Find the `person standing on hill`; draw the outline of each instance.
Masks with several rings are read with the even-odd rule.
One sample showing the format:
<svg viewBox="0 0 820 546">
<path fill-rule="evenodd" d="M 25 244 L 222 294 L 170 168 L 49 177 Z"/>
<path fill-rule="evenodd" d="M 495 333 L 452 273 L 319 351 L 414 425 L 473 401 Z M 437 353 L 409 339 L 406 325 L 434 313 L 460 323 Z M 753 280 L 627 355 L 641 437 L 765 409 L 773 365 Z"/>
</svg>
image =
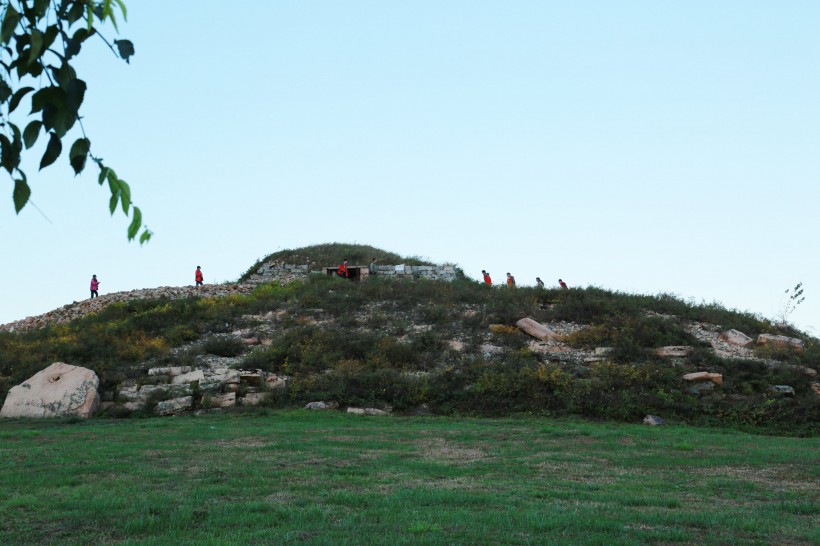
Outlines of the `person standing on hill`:
<svg viewBox="0 0 820 546">
<path fill-rule="evenodd" d="M 201 286 L 203 285 L 204 277 L 200 266 L 198 265 L 195 272 L 195 286 Z"/>
<path fill-rule="evenodd" d="M 492 281 L 490 275 L 487 271 L 483 270 L 482 269 L 483 279 L 485 284 L 489 286 L 493 285 L 492 284 Z"/>
<path fill-rule="evenodd" d="M 559 277 L 559 284 L 562 290 L 563 289 L 568 289 L 568 287 L 566 283 L 561 279 Z"/>
<path fill-rule="evenodd" d="M 374 276 L 377 275 L 378 271 L 377 259 L 375 257 L 371 259 L 373 260 L 372 261 L 369 266 L 369 274 Z"/>
<path fill-rule="evenodd" d="M 337 274 L 341 277 L 345 278 L 349 278 L 349 275 L 347 262 L 347 258 L 344 258 L 338 269 Z"/>
<path fill-rule="evenodd" d="M 546 288 L 545 287 L 544 282 L 539 278 L 541 277 L 536 277 L 536 284 L 537 288 L 542 289 Z"/>
<path fill-rule="evenodd" d="M 516 286 L 514 277 L 508 272 L 507 273 L 507 286 L 510 287 L 515 288 L 515 286 Z"/>
<path fill-rule="evenodd" d="M 93 274 L 90 284 L 91 299 L 98 297 L 98 290 L 100 282 L 97 278 L 96 274 Z"/>
</svg>

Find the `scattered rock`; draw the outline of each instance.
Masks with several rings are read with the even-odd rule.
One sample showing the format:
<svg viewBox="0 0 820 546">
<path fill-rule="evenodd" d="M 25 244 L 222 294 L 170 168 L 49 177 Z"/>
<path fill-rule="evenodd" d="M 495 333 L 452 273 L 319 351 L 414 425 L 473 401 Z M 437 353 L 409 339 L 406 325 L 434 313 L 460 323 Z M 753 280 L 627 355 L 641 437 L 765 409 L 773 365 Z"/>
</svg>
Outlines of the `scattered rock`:
<svg viewBox="0 0 820 546">
<path fill-rule="evenodd" d="M 374 408 L 363 408 L 347 407 L 347 413 L 361 415 L 388 415 L 388 412 L 380 409 Z"/>
<path fill-rule="evenodd" d="M 453 350 L 461 352 L 465 349 L 465 343 L 461 341 L 455 340 L 449 340 L 448 343 L 449 348 Z"/>
<path fill-rule="evenodd" d="M 526 333 L 542 341 L 553 341 L 558 340 L 559 336 L 549 328 L 528 317 L 527 317 L 516 322 L 517 327 Z"/>
<path fill-rule="evenodd" d="M 789 349 L 793 350 L 796 352 L 802 352 L 804 349 L 804 344 L 802 340 L 785 336 L 769 334 L 759 334 L 757 341 L 757 346 L 772 346 L 776 348 Z"/>
<path fill-rule="evenodd" d="M 1 417 L 39 417 L 74 416 L 85 418 L 92 416 L 99 408 L 100 400 L 98 391 L 99 379 L 93 370 L 58 362 L 42 370 L 20 385 L 12 387 L 8 393 L 0 413 Z"/>
<path fill-rule="evenodd" d="M 722 374 L 716 373 L 712 373 L 704 371 L 699 372 L 695 372 L 686 374 L 683 377 L 684 380 L 692 382 L 702 382 L 709 381 L 717 385 L 723 385 L 723 379 Z"/>
<path fill-rule="evenodd" d="M 331 402 L 318 401 L 312 402 L 307 404 L 304 409 L 313 410 L 329 410 L 338 408 L 338 402 Z"/>
<path fill-rule="evenodd" d="M 192 368 L 189 366 L 179 366 L 175 367 L 164 367 L 152 368 L 148 370 L 148 376 L 156 376 L 160 375 L 165 376 L 177 376 L 191 372 Z"/>
<path fill-rule="evenodd" d="M 173 377 L 172 380 L 172 384 L 176 385 L 187 384 L 194 382 L 200 382 L 204 381 L 205 377 L 203 370 L 194 370 L 194 371 Z"/>
<path fill-rule="evenodd" d="M 682 358 L 689 356 L 693 349 L 691 346 L 667 346 L 656 349 L 656 354 L 661 357 Z"/>
<path fill-rule="evenodd" d="M 651 415 L 647 415 L 643 421 L 644 424 L 652 426 L 659 426 L 665 424 L 665 420 L 658 416 Z"/>
<path fill-rule="evenodd" d="M 209 395 L 209 406 L 212 408 L 219 408 L 232 407 L 236 405 L 236 392 L 229 392 L 231 393 L 217 394 Z"/>
<path fill-rule="evenodd" d="M 786 396 L 795 397 L 795 391 L 793 387 L 786 385 L 774 385 L 769 387 L 769 391 Z"/>
<path fill-rule="evenodd" d="M 245 396 L 238 399 L 242 406 L 255 406 L 260 404 L 265 401 L 268 397 L 268 393 L 249 393 L 251 392 L 245 394 Z"/>
<path fill-rule="evenodd" d="M 613 351 L 613 347 L 596 347 L 594 350 L 594 354 L 597 356 L 607 355 L 611 353 Z"/>
<path fill-rule="evenodd" d="M 263 374 L 258 371 L 253 372 L 243 371 L 239 371 L 240 378 L 240 382 L 252 386 L 261 386 L 263 383 Z"/>
<path fill-rule="evenodd" d="M 494 345 L 488 344 L 482 344 L 480 347 L 480 351 L 487 357 L 497 354 L 503 353 L 503 348 Z"/>
<path fill-rule="evenodd" d="M 745 334 L 735 329 L 731 329 L 721 333 L 717 338 L 731 345 L 741 347 L 750 347 L 754 344 L 754 340 Z"/>
<path fill-rule="evenodd" d="M 269 389 L 281 389 L 286 388 L 288 382 L 291 378 L 287 376 L 279 376 L 274 374 L 267 377 L 265 381 Z"/>
<path fill-rule="evenodd" d="M 193 404 L 193 400 L 192 396 L 187 396 L 183 397 L 158 402 L 155 411 L 159 415 L 170 415 L 180 413 L 191 409 Z"/>
</svg>

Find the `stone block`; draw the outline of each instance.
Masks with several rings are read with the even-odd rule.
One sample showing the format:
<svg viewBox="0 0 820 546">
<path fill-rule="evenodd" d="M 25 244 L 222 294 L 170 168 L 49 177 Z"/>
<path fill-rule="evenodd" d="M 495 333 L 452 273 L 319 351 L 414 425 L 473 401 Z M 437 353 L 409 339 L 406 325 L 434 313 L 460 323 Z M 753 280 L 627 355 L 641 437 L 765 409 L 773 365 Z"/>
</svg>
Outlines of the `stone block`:
<svg viewBox="0 0 820 546">
<path fill-rule="evenodd" d="M 754 340 L 745 334 L 735 329 L 730 329 L 720 334 L 717 338 L 731 345 L 742 347 L 750 347 L 754 344 Z"/>
<path fill-rule="evenodd" d="M 163 401 L 159 402 L 154 411 L 159 415 L 170 415 L 180 413 L 191 409 L 193 404 L 193 399 L 191 396 L 187 396 Z"/>
<path fill-rule="evenodd" d="M 245 396 L 238 399 L 242 406 L 255 406 L 260 404 L 264 402 L 268 397 L 268 393 L 247 392 Z"/>
<path fill-rule="evenodd" d="M 556 333 L 549 328 L 528 317 L 527 317 L 516 322 L 517 327 L 526 333 L 534 337 L 543 341 L 549 341 L 556 340 L 560 337 Z"/>
<path fill-rule="evenodd" d="M 769 334 L 759 334 L 757 341 L 757 346 L 772 346 L 777 348 L 788 349 L 798 352 L 802 352 L 804 349 L 804 344 L 802 340 L 785 336 Z"/>
<path fill-rule="evenodd" d="M 98 391 L 99 379 L 93 371 L 85 368 L 57 362 L 42 370 L 21 384 L 10 389 L 0 412 L 1 417 L 43 417 L 74 416 L 85 418 L 92 416 L 99 409 L 100 399 Z"/>
<path fill-rule="evenodd" d="M 704 382 L 708 381 L 713 383 L 717 385 L 722 385 L 723 381 L 722 374 L 716 373 L 712 373 L 704 371 L 699 372 L 695 372 L 686 374 L 683 377 L 684 380 L 692 382 Z"/>
<path fill-rule="evenodd" d="M 205 378 L 204 372 L 201 370 L 194 370 L 194 371 L 173 377 L 172 382 L 173 385 L 187 384 L 195 381 L 199 382 L 204 380 Z"/>
<path fill-rule="evenodd" d="M 643 421 L 644 424 L 652 426 L 660 426 L 665 424 L 665 420 L 658 416 L 651 415 L 647 415 Z"/>
<path fill-rule="evenodd" d="M 162 367 L 152 368 L 148 370 L 148 376 L 164 375 L 173 376 L 177 376 L 191 372 L 192 368 L 189 366 L 179 366 L 175 367 Z"/>
<path fill-rule="evenodd" d="M 347 413 L 361 415 L 388 415 L 388 412 L 380 409 L 374 408 L 363 408 L 347 407 Z"/>
</svg>

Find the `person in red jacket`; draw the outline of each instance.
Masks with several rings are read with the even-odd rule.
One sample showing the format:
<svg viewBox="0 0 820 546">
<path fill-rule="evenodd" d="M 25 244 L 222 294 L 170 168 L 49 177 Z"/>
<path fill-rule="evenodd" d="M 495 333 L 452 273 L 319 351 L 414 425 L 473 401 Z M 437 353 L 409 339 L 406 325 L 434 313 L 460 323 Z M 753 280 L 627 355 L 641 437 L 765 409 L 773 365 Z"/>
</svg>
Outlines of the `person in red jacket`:
<svg viewBox="0 0 820 546">
<path fill-rule="evenodd" d="M 490 275 L 487 271 L 483 270 L 482 269 L 483 279 L 485 283 L 485 284 L 490 286 L 492 285 L 492 281 Z"/>
<path fill-rule="evenodd" d="M 97 278 L 95 274 L 92 277 L 90 284 L 91 299 L 95 298 L 93 297 L 98 297 L 98 290 L 100 282 Z"/>
<path fill-rule="evenodd" d="M 341 277 L 345 278 L 349 278 L 349 273 L 347 264 L 347 260 L 348 259 L 344 258 L 338 269 L 337 274 Z"/>
<path fill-rule="evenodd" d="M 514 277 L 508 272 L 507 273 L 507 286 L 510 287 L 514 288 L 516 286 Z"/>
<path fill-rule="evenodd" d="M 204 278 L 200 266 L 197 266 L 195 273 L 195 286 L 202 286 Z"/>
<path fill-rule="evenodd" d="M 562 290 L 563 289 L 568 289 L 568 287 L 566 283 L 561 279 L 559 277 L 559 284 Z"/>
</svg>

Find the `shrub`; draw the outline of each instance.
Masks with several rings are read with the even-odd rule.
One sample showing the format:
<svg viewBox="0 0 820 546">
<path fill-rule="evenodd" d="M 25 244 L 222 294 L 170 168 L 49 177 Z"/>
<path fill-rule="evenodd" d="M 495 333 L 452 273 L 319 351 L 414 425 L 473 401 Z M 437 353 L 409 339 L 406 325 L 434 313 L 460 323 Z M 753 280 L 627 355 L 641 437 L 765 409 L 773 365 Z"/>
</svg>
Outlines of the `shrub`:
<svg viewBox="0 0 820 546">
<path fill-rule="evenodd" d="M 222 357 L 235 357 L 240 355 L 245 351 L 246 345 L 240 340 L 235 338 L 225 337 L 211 337 L 203 344 L 203 349 L 206 353 Z"/>
</svg>

